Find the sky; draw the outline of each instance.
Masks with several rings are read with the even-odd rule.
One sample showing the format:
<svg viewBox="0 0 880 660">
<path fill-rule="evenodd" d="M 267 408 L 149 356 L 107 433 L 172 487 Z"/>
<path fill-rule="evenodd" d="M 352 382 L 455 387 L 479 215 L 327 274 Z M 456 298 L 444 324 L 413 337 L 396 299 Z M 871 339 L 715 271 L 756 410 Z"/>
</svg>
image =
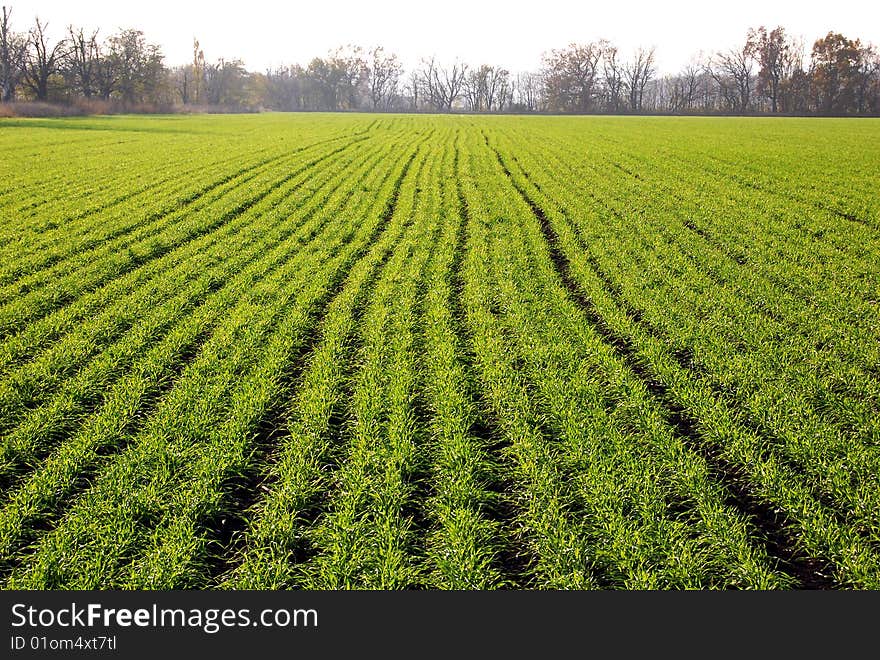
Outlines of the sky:
<svg viewBox="0 0 880 660">
<path fill-rule="evenodd" d="M 406 67 L 416 66 L 420 57 L 435 55 L 440 63 L 451 62 L 457 57 L 468 63 L 501 65 L 512 71 L 536 70 L 544 52 L 570 44 L 605 38 L 618 45 L 624 55 L 641 46 L 656 46 L 656 59 L 660 73 L 676 73 L 698 53 L 741 45 L 749 27 L 783 25 L 790 35 L 802 37 L 809 48 L 814 40 L 831 30 L 880 46 L 880 1 L 740 0 L 713 3 L 708 0 L 604 0 L 600 2 L 552 0 L 441 0 L 430 3 L 401 0 L 264 0 L 193 2 L 177 0 L 150 0 L 143 2 L 105 0 L 3 0 L 13 8 L 13 25 L 22 32 L 36 16 L 49 23 L 49 35 L 60 37 L 68 24 L 99 30 L 105 36 L 122 28 L 134 27 L 143 31 L 149 42 L 161 45 L 168 66 L 192 61 L 192 38 L 197 37 L 208 61 L 238 58 L 253 72 L 288 63 L 307 64 L 310 59 L 344 44 L 383 45 L 387 51 L 396 52 Z"/>
</svg>

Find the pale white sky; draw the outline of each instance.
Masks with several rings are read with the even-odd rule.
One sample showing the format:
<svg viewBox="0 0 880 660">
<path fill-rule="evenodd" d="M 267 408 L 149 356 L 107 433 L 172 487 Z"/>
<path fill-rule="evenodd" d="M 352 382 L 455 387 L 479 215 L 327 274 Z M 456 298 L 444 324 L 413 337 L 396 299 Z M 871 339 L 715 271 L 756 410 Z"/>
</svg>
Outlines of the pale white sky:
<svg viewBox="0 0 880 660">
<path fill-rule="evenodd" d="M 193 36 L 198 36 L 207 59 L 240 57 L 249 69 L 260 71 L 281 63 L 305 62 L 339 45 L 354 43 L 366 46 L 380 44 L 399 55 L 407 67 L 417 63 L 419 57 L 435 55 L 443 62 L 458 57 L 471 64 L 499 64 L 515 71 L 537 69 L 542 52 L 576 41 L 588 41 L 604 37 L 616 43 L 626 54 L 639 45 L 655 46 L 661 73 L 677 72 L 694 54 L 741 44 L 749 27 L 783 25 L 791 35 L 804 37 L 808 52 L 813 40 L 831 30 L 880 46 L 880 1 L 750 0 L 612 0 L 569 2 L 561 0 L 435 0 L 429 3 L 401 0 L 215 0 L 211 1 L 151 0 L 132 2 L 117 0 L 3 0 L 13 7 L 13 25 L 21 31 L 37 16 L 50 22 L 49 33 L 59 37 L 68 23 L 101 30 L 103 36 L 126 26 L 143 30 L 149 42 L 161 45 L 169 66 L 191 61 Z"/>
</svg>

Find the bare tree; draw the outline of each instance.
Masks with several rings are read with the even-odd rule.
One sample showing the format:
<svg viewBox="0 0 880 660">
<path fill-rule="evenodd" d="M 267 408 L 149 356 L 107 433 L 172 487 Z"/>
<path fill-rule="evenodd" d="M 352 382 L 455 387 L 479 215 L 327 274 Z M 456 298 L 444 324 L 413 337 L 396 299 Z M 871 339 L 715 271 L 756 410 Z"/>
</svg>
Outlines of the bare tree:
<svg viewBox="0 0 880 660">
<path fill-rule="evenodd" d="M 3 5 L 0 20 L 0 101 L 7 102 L 14 100 L 16 89 L 24 74 L 28 42 L 27 38 L 22 35 L 13 32 L 10 21 L 12 10 Z"/>
<path fill-rule="evenodd" d="M 374 110 L 381 108 L 386 110 L 390 108 L 398 91 L 399 80 L 402 73 L 402 67 L 396 54 L 386 55 L 382 46 L 372 48 L 369 54 L 369 58 L 366 68 L 366 73 L 370 94 L 370 99 Z"/>
<path fill-rule="evenodd" d="M 490 112 L 502 110 L 507 101 L 508 94 L 510 90 L 509 75 L 509 71 L 499 66 L 486 66 L 485 83 L 483 90 L 483 104 L 486 110 Z"/>
<path fill-rule="evenodd" d="M 605 101 L 607 109 L 613 112 L 618 112 L 620 109 L 622 93 L 624 85 L 623 67 L 618 58 L 618 48 L 609 42 L 603 42 L 603 71 L 606 97 Z"/>
<path fill-rule="evenodd" d="M 459 62 L 454 62 L 451 67 L 434 67 L 434 74 L 435 78 L 433 86 L 437 94 L 437 98 L 441 103 L 441 107 L 447 111 L 451 111 L 454 104 L 460 95 L 464 81 L 467 68 L 466 64 Z"/>
<path fill-rule="evenodd" d="M 667 108 L 672 112 L 685 112 L 693 110 L 699 98 L 700 92 L 702 69 L 698 64 L 691 62 L 678 75 L 674 76 L 667 81 Z"/>
<path fill-rule="evenodd" d="M 182 104 L 186 105 L 191 104 L 193 88 L 193 81 L 192 70 L 189 65 L 175 66 L 169 73 L 172 84 Z"/>
<path fill-rule="evenodd" d="M 511 90 L 509 72 L 503 68 L 484 64 L 476 69 L 472 69 L 466 74 L 463 85 L 463 94 L 468 109 L 474 111 L 486 111 L 491 112 L 501 110 L 508 101 Z"/>
<path fill-rule="evenodd" d="M 855 75 L 855 111 L 860 114 L 872 112 L 876 113 L 880 104 L 880 54 L 875 47 L 869 45 L 860 49 L 858 66 Z"/>
<path fill-rule="evenodd" d="M 418 111 L 420 108 L 420 101 L 422 86 L 422 76 L 420 70 L 412 70 L 407 80 L 405 87 L 405 92 L 409 97 L 411 111 Z"/>
<path fill-rule="evenodd" d="M 688 110 L 693 109 L 698 97 L 700 82 L 700 67 L 694 63 L 691 63 L 686 66 L 681 75 L 683 95 L 684 108 Z"/>
<path fill-rule="evenodd" d="M 449 112 L 462 93 L 467 72 L 467 65 L 456 61 L 451 67 L 442 67 L 437 65 L 433 57 L 429 60 L 422 60 L 420 71 L 420 85 L 426 96 L 429 103 L 437 110 Z"/>
<path fill-rule="evenodd" d="M 67 67 L 76 90 L 86 98 L 91 98 L 96 92 L 97 73 L 101 54 L 101 50 L 97 40 L 98 29 L 87 36 L 82 28 L 74 29 L 72 25 L 68 27 L 68 38 L 69 48 L 67 62 Z"/>
<path fill-rule="evenodd" d="M 205 66 L 205 92 L 206 100 L 210 105 L 237 108 L 243 107 L 246 103 L 247 97 L 246 89 L 247 73 L 241 60 L 236 59 L 228 60 L 221 58 L 215 63 Z"/>
<path fill-rule="evenodd" d="M 483 89 L 485 86 L 485 64 L 477 69 L 471 69 L 466 75 L 463 84 L 463 90 L 462 95 L 467 109 L 476 112 L 482 110 L 483 96 Z"/>
<path fill-rule="evenodd" d="M 346 109 L 350 110 L 357 109 L 361 85 L 366 82 L 367 77 L 366 70 L 367 66 L 362 55 L 362 48 L 350 45 L 345 47 L 340 47 L 331 52 L 328 61 L 329 65 L 334 71 L 334 76 L 339 86 L 337 93 L 338 109 Z"/>
<path fill-rule="evenodd" d="M 515 94 L 515 102 L 524 109 L 529 112 L 537 112 L 540 108 L 544 94 L 542 77 L 540 73 L 532 72 L 523 72 L 516 75 Z"/>
<path fill-rule="evenodd" d="M 751 109 L 752 99 L 753 75 L 755 60 L 750 46 L 747 42 L 742 49 L 732 49 L 723 53 L 717 53 L 710 63 L 709 72 L 718 84 L 727 104 L 732 110 L 740 112 L 747 112 Z"/>
<path fill-rule="evenodd" d="M 628 97 L 630 110 L 634 112 L 642 112 L 643 103 L 646 86 L 655 74 L 654 62 L 655 52 L 654 48 L 646 49 L 639 48 L 631 60 L 623 66 L 623 78 Z"/>
<path fill-rule="evenodd" d="M 548 103 L 552 109 L 565 111 L 588 112 L 592 110 L 595 97 L 595 91 L 598 81 L 597 70 L 603 49 L 601 43 L 591 43 L 587 44 L 571 44 L 565 49 L 551 51 L 549 55 L 544 55 L 544 85 Z"/>
<path fill-rule="evenodd" d="M 66 42 L 63 38 L 51 46 L 47 41 L 47 35 L 46 30 L 49 24 L 43 24 L 38 17 L 29 33 L 27 54 L 23 80 L 25 84 L 32 92 L 38 101 L 44 101 L 48 99 L 49 83 L 51 76 L 58 72 L 60 64 L 65 55 Z"/>
</svg>

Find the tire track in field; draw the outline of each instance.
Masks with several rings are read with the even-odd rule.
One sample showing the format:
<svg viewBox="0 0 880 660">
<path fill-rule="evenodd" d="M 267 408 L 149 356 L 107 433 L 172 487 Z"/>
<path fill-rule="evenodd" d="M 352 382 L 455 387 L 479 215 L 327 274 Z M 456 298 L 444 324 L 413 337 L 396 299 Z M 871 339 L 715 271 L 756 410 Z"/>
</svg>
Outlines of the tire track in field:
<svg viewBox="0 0 880 660">
<path fill-rule="evenodd" d="M 844 512 L 853 505 L 845 501 L 834 503 L 835 495 L 817 481 L 811 482 L 817 475 L 807 475 L 810 466 L 803 457 L 791 456 L 785 452 L 786 441 L 779 433 L 761 422 L 754 410 L 731 399 L 731 395 L 723 391 L 712 373 L 692 362 L 693 355 L 689 348 L 671 353 L 681 369 L 699 372 L 716 397 L 725 400 L 730 407 L 743 409 L 742 425 L 755 434 L 770 441 L 782 451 L 778 460 L 795 474 L 805 477 L 805 483 L 809 484 L 816 499 L 829 509 L 839 513 L 838 519 L 843 521 Z M 803 337 L 805 341 L 815 341 L 801 317 L 779 315 L 761 298 L 723 274 L 715 273 L 711 264 L 704 264 L 687 248 L 661 229 L 661 234 L 668 245 L 680 252 L 684 261 L 714 284 L 725 289 L 733 295 L 751 299 L 752 304 L 748 311 L 768 323 L 776 323 L 780 332 Z M 664 341 L 674 341 L 673 335 L 651 324 L 626 299 L 622 291 L 601 268 L 597 260 L 591 255 L 578 227 L 570 222 L 573 235 L 593 271 L 603 282 L 619 306 L 634 320 L 644 326 L 651 335 Z M 826 360 L 835 359 L 860 374 L 867 384 L 878 384 L 877 373 L 850 353 L 830 349 L 822 358 Z M 810 414 L 832 420 L 826 428 L 832 434 L 831 424 L 843 429 L 849 422 L 834 411 L 826 412 L 814 407 L 814 400 L 808 397 Z M 728 255 L 722 243 L 713 239 L 710 234 L 685 220 L 684 225 L 699 235 L 718 252 Z M 870 447 L 870 439 L 852 437 L 849 441 L 863 447 Z M 862 474 L 872 470 L 860 464 L 859 468 Z M 782 289 L 782 281 L 768 275 L 768 279 L 776 281 Z M 835 453 L 843 451 L 839 442 L 834 449 Z M 737 336 L 729 340 L 739 347 Z M 754 388 L 752 384 L 744 382 L 746 388 Z M 539 191 L 541 187 L 532 182 Z M 531 180 L 524 171 L 525 178 Z"/>
<path fill-rule="evenodd" d="M 516 181 L 499 152 L 491 146 L 486 138 L 487 147 L 493 151 L 500 166 L 511 185 L 530 209 L 543 234 L 552 265 L 567 292 L 606 343 L 645 387 L 665 413 L 665 417 L 684 445 L 703 458 L 729 497 L 726 503 L 739 511 L 754 524 L 769 556 L 776 561 L 780 570 L 795 580 L 803 588 L 826 589 L 835 588 L 835 583 L 823 574 L 824 563 L 814 559 L 801 557 L 794 552 L 795 540 L 789 531 L 791 527 L 787 520 L 781 520 L 770 504 L 755 496 L 743 486 L 742 471 L 702 443 L 697 428 L 698 422 L 674 398 L 666 385 L 657 379 L 639 362 L 637 350 L 629 339 L 614 332 L 597 311 L 571 273 L 571 263 L 559 245 L 559 237 L 543 210 Z"/>
<path fill-rule="evenodd" d="M 747 255 L 715 238 L 706 230 L 699 227 L 689 218 L 675 218 L 687 229 L 698 235 L 713 249 L 739 266 L 745 266 L 749 263 Z M 784 298 L 790 296 L 787 292 L 791 283 L 783 280 L 771 271 L 763 269 L 758 275 L 776 295 Z M 762 315 L 771 320 L 793 327 L 798 321 L 794 319 L 786 319 L 777 315 L 773 311 L 760 304 L 761 300 L 755 301 L 751 290 L 747 287 L 745 293 L 753 299 L 755 312 Z M 581 189 L 596 205 L 622 222 L 627 222 L 627 217 L 609 202 L 596 195 L 591 189 Z M 645 181 L 639 174 L 615 162 L 607 161 L 610 165 L 639 181 Z M 511 160 L 522 169 L 524 176 L 529 177 L 514 155 Z M 727 289 L 737 286 L 735 282 L 721 284 Z M 567 162 L 561 161 L 570 172 L 576 172 Z M 529 179 L 532 184 L 540 191 L 542 186 Z M 749 272 L 755 274 L 753 267 Z M 680 243 L 675 244 L 680 247 Z"/>
<path fill-rule="evenodd" d="M 663 353 L 677 364 L 682 371 L 701 375 L 700 384 L 710 388 L 714 397 L 744 417 L 738 426 L 763 441 L 772 442 L 779 450 L 773 454 L 775 461 L 792 475 L 796 475 L 811 491 L 810 497 L 822 505 L 838 524 L 845 526 L 851 524 L 846 518 L 854 510 L 865 511 L 868 507 L 863 490 L 851 497 L 840 495 L 840 486 L 836 483 L 828 483 L 822 472 L 813 465 L 810 458 L 793 454 L 781 431 L 773 429 L 761 420 L 761 413 L 753 408 L 730 401 L 733 395 L 724 391 L 716 376 L 694 360 L 693 352 L 686 347 Z M 626 300 L 621 291 L 602 270 L 597 261 L 590 253 L 594 248 L 587 245 L 580 224 L 570 221 L 567 226 L 578 246 L 579 265 L 583 267 L 585 262 L 592 267 L 593 275 L 604 283 L 606 289 L 621 309 L 657 342 L 676 344 L 675 336 L 651 324 Z M 759 297 L 755 302 L 754 316 L 766 321 L 777 320 L 780 327 L 774 330 L 774 334 L 788 330 L 808 337 L 809 331 L 799 317 L 781 318 L 774 314 L 770 305 L 763 304 Z M 692 262 L 696 272 L 711 282 L 717 282 L 722 276 L 715 274 L 711 265 L 700 265 L 680 241 L 670 238 L 668 228 L 661 226 L 658 230 L 672 250 L 679 249 L 682 263 Z M 865 374 L 866 385 L 872 385 L 873 376 L 865 366 L 850 354 L 834 351 L 834 357 L 845 363 L 848 367 Z M 856 523 L 863 539 L 876 548 L 877 544 L 870 531 L 877 523 L 863 513 Z M 854 459 L 853 471 L 863 480 L 876 472 L 868 458 L 861 457 Z M 622 213 L 600 199 L 588 188 L 582 192 L 595 201 L 598 207 L 621 221 L 626 221 Z M 840 440 L 824 455 L 840 461 L 849 461 L 848 444 Z M 845 428 L 849 421 L 834 414 L 810 407 L 811 414 L 833 420 L 826 428 L 828 434 L 835 433 L 830 424 L 836 423 Z M 546 192 L 528 174 L 514 155 L 511 159 L 521 171 L 521 175 L 547 200 L 552 200 L 553 195 Z M 644 243 L 628 256 L 634 261 L 631 266 L 638 270 L 642 255 L 651 250 L 651 243 L 644 239 Z M 741 293 L 740 285 L 735 281 L 719 285 L 732 295 Z M 853 438 L 850 442 L 859 443 L 858 447 L 870 450 L 866 438 Z M 755 300 L 755 292 L 748 290 L 741 296 Z M 739 337 L 735 335 L 728 340 L 738 347 Z M 692 246 L 684 240 L 684 245 Z M 753 487 L 746 482 L 745 487 Z"/>
<path fill-rule="evenodd" d="M 424 141 L 423 139 L 408 158 L 392 187 L 392 191 L 378 222 L 365 243 L 335 272 L 325 295 L 315 304 L 307 337 L 288 364 L 288 369 L 282 374 L 279 394 L 274 398 L 275 402 L 258 423 L 258 433 L 254 440 L 250 464 L 239 477 L 229 481 L 220 514 L 203 522 L 202 527 L 209 531 L 206 546 L 209 550 L 204 573 L 208 584 L 215 584 L 236 566 L 241 552 L 246 550 L 238 544 L 247 525 L 248 515 L 270 491 L 274 482 L 273 467 L 279 459 L 280 452 L 289 437 L 286 416 L 286 409 L 289 396 L 295 389 L 308 365 L 308 357 L 313 354 L 322 337 L 320 330 L 331 304 L 345 288 L 348 276 L 386 231 L 397 208 L 402 184 Z M 368 290 L 372 287 L 393 251 L 393 244 L 387 247 L 361 286 L 354 312 L 356 319 L 365 304 Z M 305 525 L 315 521 L 321 513 L 317 502 L 313 502 L 299 518 Z M 307 548 L 303 553 L 303 562 L 309 555 Z"/>
<path fill-rule="evenodd" d="M 315 525 L 323 513 L 329 481 L 343 462 L 340 440 L 347 422 L 344 400 L 351 397 L 355 365 L 351 355 L 357 351 L 358 335 L 356 331 L 369 301 L 368 295 L 392 254 L 394 246 L 389 244 L 362 275 L 356 273 L 360 264 L 375 257 L 367 253 L 349 269 L 349 273 L 324 309 L 312 341 L 299 361 L 301 365 L 294 389 L 309 387 L 307 380 L 317 374 L 317 379 L 311 386 L 315 391 L 302 393 L 308 403 L 303 404 L 298 398 L 278 413 L 283 427 L 276 435 L 285 440 L 270 451 L 261 470 L 261 491 L 241 514 L 251 513 L 252 521 L 246 534 L 228 539 L 226 547 L 214 555 L 211 577 L 215 584 L 235 588 L 277 588 L 290 586 L 293 569 L 312 558 L 317 552 L 306 532 Z M 293 450 L 311 466 L 289 478 L 305 481 L 292 491 L 285 492 L 279 479 L 286 470 L 298 470 L 287 463 Z M 397 181 L 392 204 L 387 205 L 383 214 L 386 227 L 374 234 L 372 251 L 387 233 L 387 226 L 397 211 L 400 192 L 404 177 Z M 325 405 L 316 402 L 314 397 L 327 402 L 326 417 L 320 412 L 317 419 L 311 419 L 308 412 L 298 411 L 297 406 Z M 328 314 L 347 319 L 339 333 L 327 330 Z M 279 519 L 279 511 L 285 526 L 278 537 L 277 527 L 270 521 L 272 539 L 266 539 L 266 520 Z M 343 365 L 337 374 L 328 373 L 323 366 L 327 360 Z M 396 231 L 399 238 L 413 221 L 409 216 Z M 254 574 L 254 561 L 259 572 L 266 565 L 273 576 Z M 312 474 L 318 463 L 322 474 Z M 291 431 L 298 428 L 300 433 L 292 438 Z"/>
<path fill-rule="evenodd" d="M 841 526 L 851 526 L 846 517 L 846 511 L 852 504 L 846 501 L 836 501 L 835 496 L 825 491 L 808 472 L 808 466 L 784 452 L 785 441 L 774 431 L 748 413 L 739 415 L 738 424 L 753 435 L 768 442 L 780 451 L 773 451 L 774 459 L 792 475 L 798 478 L 809 491 L 810 497 L 826 509 L 827 513 Z M 621 289 L 603 269 L 586 244 L 578 227 L 569 222 L 569 227 L 586 263 L 619 309 L 632 321 L 655 340 L 663 342 L 674 341 L 674 338 L 648 321 L 640 310 L 626 300 Z M 667 350 L 663 353 L 682 371 L 695 376 L 712 391 L 713 396 L 731 410 L 739 410 L 739 403 L 730 400 L 730 396 L 722 390 L 704 366 L 695 362 L 693 353 L 689 347 L 675 350 Z M 728 463 L 729 474 L 738 475 L 741 489 L 750 490 L 750 485 L 742 469 Z M 878 548 L 877 541 L 863 525 L 853 527 L 868 545 Z M 541 193 L 541 186 L 533 181 L 514 157 L 523 177 Z M 781 526 L 789 527 L 789 519 L 782 517 Z M 617 210 L 606 207 L 612 213 L 622 218 Z M 696 425 L 698 421 L 691 416 L 691 425 Z M 591 192 L 587 194 L 601 203 Z M 679 405 L 673 401 L 669 404 L 674 407 Z M 706 449 L 717 454 L 717 450 Z"/>
<path fill-rule="evenodd" d="M 641 310 L 635 307 L 626 299 L 620 286 L 605 272 L 596 258 L 589 253 L 589 249 L 575 229 L 573 235 L 583 253 L 584 259 L 615 303 L 626 315 L 653 337 L 660 340 L 673 339 L 668 334 L 647 320 Z M 688 347 L 670 351 L 667 353 L 678 368 L 691 374 L 700 379 L 711 389 L 714 396 L 732 409 L 736 409 L 738 405 L 736 401 L 731 401 L 729 395 L 722 391 L 705 367 L 695 361 L 693 351 Z M 810 482 L 804 465 L 785 455 L 779 455 L 779 462 L 798 477 L 805 478 L 814 498 L 835 514 L 841 525 L 846 523 L 841 507 L 845 507 L 847 503 L 837 503 L 829 496 L 820 490 L 819 485 Z M 754 434 L 769 441 L 776 447 L 783 447 L 785 442 L 778 434 L 759 421 L 755 420 L 751 414 L 744 413 L 738 422 Z"/>
<path fill-rule="evenodd" d="M 512 589 L 526 587 L 529 572 L 537 563 L 536 559 L 519 546 L 513 536 L 519 510 L 511 497 L 516 488 L 510 471 L 503 468 L 510 461 L 504 455 L 505 451 L 512 444 L 505 437 L 493 415 L 491 404 L 485 398 L 478 387 L 471 380 L 471 392 L 476 418 L 468 433 L 479 441 L 488 456 L 487 472 L 493 476 L 487 485 L 487 489 L 492 496 L 493 505 L 486 518 L 497 524 L 503 537 L 498 552 L 497 567 Z M 452 285 L 449 303 L 460 355 L 469 376 L 475 373 L 476 358 L 473 347 L 473 339 L 468 328 L 463 298 L 465 286 L 463 263 L 468 242 L 471 216 L 465 195 L 460 182 L 459 150 L 456 145 L 453 168 L 455 173 L 455 191 L 458 206 L 459 224 L 450 272 Z"/>
<path fill-rule="evenodd" d="M 864 525 L 863 519 L 854 525 L 846 518 L 847 507 L 852 506 L 846 501 L 835 501 L 834 496 L 824 491 L 821 483 L 812 480 L 805 465 L 785 453 L 784 440 L 774 431 L 747 413 L 738 412 L 738 406 L 720 387 L 701 364 L 695 363 L 692 351 L 687 347 L 677 350 L 661 349 L 662 355 L 675 365 L 676 369 L 693 377 L 711 391 L 712 397 L 735 415 L 737 426 L 754 437 L 770 443 L 772 460 L 802 487 L 806 489 L 809 498 L 821 506 L 825 515 L 842 528 L 853 531 L 871 548 L 878 549 L 877 540 Z M 721 446 L 704 446 L 701 451 L 709 452 L 722 467 L 717 469 L 712 463 L 708 463 L 715 472 L 722 471 L 737 483 L 735 499 L 748 502 L 748 506 L 756 507 L 764 518 L 774 518 L 775 526 L 789 531 L 770 540 L 782 558 L 793 556 L 796 538 L 792 518 L 777 508 L 771 496 L 755 494 L 745 466 L 732 463 L 721 456 Z M 597 279 L 615 307 L 632 323 L 654 341 L 664 345 L 671 337 L 644 318 L 640 310 L 631 306 L 619 288 L 603 270 L 574 228 L 571 234 L 582 252 L 590 272 Z M 821 552 L 814 556 L 797 555 L 798 560 L 816 567 L 823 578 L 832 571 Z M 667 402 L 671 410 L 684 417 L 687 424 L 695 428 L 699 420 L 672 398 Z M 832 588 L 829 580 L 825 586 L 816 582 L 813 574 L 803 577 L 810 588 Z"/>
<path fill-rule="evenodd" d="M 641 310 L 635 307 L 625 298 L 621 288 L 601 267 L 597 259 L 592 255 L 579 226 L 573 222 L 567 222 L 568 226 L 581 251 L 584 259 L 620 308 L 633 320 L 640 325 L 655 339 L 674 342 L 675 338 L 646 320 Z M 723 400 L 733 409 L 738 405 L 730 400 L 729 395 L 721 390 L 711 374 L 701 365 L 694 362 L 694 355 L 689 347 L 671 351 L 670 356 L 682 370 L 705 376 L 706 385 L 711 387 L 714 395 Z M 695 257 L 661 229 L 661 233 L 668 244 L 673 245 L 681 251 L 683 259 L 693 264 L 694 268 L 713 282 L 717 282 L 734 295 L 741 295 L 740 285 L 724 283 L 723 277 L 710 272 L 706 273 L 705 267 L 697 262 Z M 770 308 L 760 304 L 762 300 L 756 300 L 754 310 L 757 315 L 791 330 L 807 336 L 798 319 L 780 317 Z M 761 437 L 783 446 L 784 441 L 774 432 L 748 414 L 742 422 L 748 430 Z M 742 264 L 746 263 L 744 259 L 740 259 L 722 243 L 712 238 L 709 233 L 684 220 L 685 226 L 704 238 L 711 246 L 725 256 Z M 623 214 L 587 189 L 586 194 L 599 206 L 619 220 L 627 221 Z M 548 200 L 553 196 L 542 190 L 541 185 L 534 181 L 516 157 L 512 155 L 511 159 L 526 180 Z M 797 475 L 804 476 L 806 468 L 795 459 L 783 456 L 781 460 Z M 848 504 L 835 505 L 825 493 L 815 490 L 815 497 L 832 511 Z M 852 356 L 838 355 L 840 359 L 848 365 L 855 367 L 871 379 L 870 369 L 860 364 L 854 365 Z M 777 284 L 777 289 L 784 289 L 784 282 L 768 275 L 767 279 Z M 630 174 L 638 178 L 638 173 Z M 730 341 L 737 341 L 735 336 Z M 630 255 L 637 259 L 638 255 Z"/>
<path fill-rule="evenodd" d="M 407 438 L 399 445 L 393 442 L 395 393 L 391 382 L 375 382 L 376 390 L 365 389 L 363 374 L 382 365 L 389 370 L 399 365 L 394 327 L 409 310 L 410 319 L 401 330 L 415 352 L 419 343 L 414 315 L 418 313 L 424 270 L 429 254 L 419 249 L 423 242 L 433 244 L 439 226 L 428 236 L 423 225 L 416 225 L 423 193 L 423 173 L 436 154 L 435 150 L 421 159 L 412 179 L 412 190 L 407 192 L 408 204 L 394 244 L 387 247 L 359 294 L 352 316 L 352 331 L 345 361 L 345 374 L 340 388 L 347 405 L 340 406 L 341 422 L 332 455 L 334 472 L 320 500 L 325 506 L 304 534 L 307 551 L 297 566 L 296 585 L 320 589 L 340 582 L 340 572 L 345 573 L 344 584 L 351 586 L 375 584 L 376 576 L 369 577 L 367 567 L 390 556 L 374 550 L 376 540 L 364 520 L 384 521 L 385 542 L 392 538 L 390 552 L 394 562 L 393 583 L 399 588 L 413 588 L 423 583 L 419 552 L 428 525 L 421 499 L 425 485 L 424 457 L 414 451 L 410 461 L 402 460 L 393 448 L 424 446 L 425 421 L 424 398 L 418 390 L 416 360 L 410 352 L 409 388 L 406 402 L 396 401 L 413 419 L 411 434 L 397 428 Z M 401 488 L 389 518 L 381 518 L 388 478 Z M 383 454 L 389 461 L 384 480 L 372 471 L 380 468 Z M 388 353 L 380 356 L 372 352 L 387 341 Z M 366 411 L 372 423 L 364 430 L 362 414 Z M 361 554 L 356 552 L 357 542 L 370 546 Z M 409 306 L 388 311 L 405 300 Z M 351 517 L 352 528 L 339 521 Z M 364 403 L 364 397 L 375 402 L 375 407 Z M 363 442 L 375 443 L 368 450 Z"/>
</svg>

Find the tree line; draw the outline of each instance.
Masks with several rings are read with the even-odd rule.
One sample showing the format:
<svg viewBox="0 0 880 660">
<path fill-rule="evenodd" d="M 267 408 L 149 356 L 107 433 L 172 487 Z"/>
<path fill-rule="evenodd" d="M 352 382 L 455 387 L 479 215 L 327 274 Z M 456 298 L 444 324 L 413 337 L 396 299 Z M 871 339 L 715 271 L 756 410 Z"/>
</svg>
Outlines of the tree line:
<svg viewBox="0 0 880 660">
<path fill-rule="evenodd" d="M 659 75 L 654 48 L 640 48 L 625 54 L 607 40 L 573 44 L 546 52 L 536 70 L 513 73 L 499 64 L 440 63 L 428 57 L 406 72 L 398 56 L 382 48 L 340 47 L 304 65 L 295 64 L 258 72 L 248 71 L 241 60 L 220 58 L 209 62 L 196 39 L 191 63 L 167 67 L 160 46 L 148 42 L 142 31 L 128 28 L 102 38 L 97 31 L 68 25 L 63 36 L 51 40 L 46 23 L 37 18 L 26 31 L 14 30 L 11 8 L 3 7 L 0 17 L 0 102 L 33 101 L 132 111 L 175 108 L 243 110 L 318 111 L 418 111 L 443 112 L 772 114 L 880 115 L 880 52 L 872 45 L 831 32 L 815 41 L 810 49 L 780 27 L 750 29 L 741 45 L 697 56 L 676 74 Z"/>
</svg>

